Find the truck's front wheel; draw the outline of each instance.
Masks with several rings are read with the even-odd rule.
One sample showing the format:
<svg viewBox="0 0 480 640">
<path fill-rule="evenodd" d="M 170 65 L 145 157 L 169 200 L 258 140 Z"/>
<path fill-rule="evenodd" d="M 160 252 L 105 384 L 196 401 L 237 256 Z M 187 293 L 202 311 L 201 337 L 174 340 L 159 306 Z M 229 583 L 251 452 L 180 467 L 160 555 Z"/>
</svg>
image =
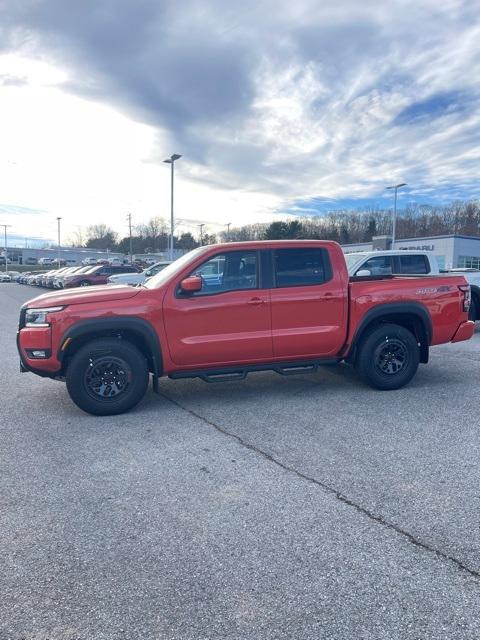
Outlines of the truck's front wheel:
<svg viewBox="0 0 480 640">
<path fill-rule="evenodd" d="M 393 324 L 382 324 L 368 332 L 361 342 L 356 359 L 356 368 L 361 377 L 372 387 L 383 390 L 393 390 L 404 386 L 412 379 L 418 368 L 420 352 L 416 338 L 410 331 L 401 326 Z"/>
<path fill-rule="evenodd" d="M 118 339 L 106 338 L 91 341 L 82 347 L 73 357 L 67 368 L 66 377 L 66 384 L 70 396 L 77 406 L 86 412 L 95 415 L 113 415 L 123 413 L 134 407 L 143 397 L 147 389 L 149 376 L 146 359 L 142 353 L 133 345 Z"/>
</svg>

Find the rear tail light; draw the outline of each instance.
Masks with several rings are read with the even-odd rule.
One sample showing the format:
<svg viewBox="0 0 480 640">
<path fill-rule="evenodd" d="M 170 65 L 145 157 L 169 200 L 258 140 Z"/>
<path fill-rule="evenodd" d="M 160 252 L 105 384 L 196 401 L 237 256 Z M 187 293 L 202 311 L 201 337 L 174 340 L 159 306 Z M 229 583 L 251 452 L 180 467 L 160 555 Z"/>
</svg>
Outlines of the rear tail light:
<svg viewBox="0 0 480 640">
<path fill-rule="evenodd" d="M 470 308 L 471 304 L 471 289 L 470 285 L 460 285 L 459 288 L 462 292 L 464 296 L 463 299 L 463 310 L 464 312 L 468 312 Z"/>
</svg>

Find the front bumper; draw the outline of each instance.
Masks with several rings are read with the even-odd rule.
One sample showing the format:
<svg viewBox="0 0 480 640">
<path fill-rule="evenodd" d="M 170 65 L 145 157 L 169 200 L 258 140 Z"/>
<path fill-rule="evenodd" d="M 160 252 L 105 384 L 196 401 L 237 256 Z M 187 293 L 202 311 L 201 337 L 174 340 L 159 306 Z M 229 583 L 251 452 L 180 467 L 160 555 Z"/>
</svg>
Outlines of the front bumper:
<svg viewBox="0 0 480 640">
<path fill-rule="evenodd" d="M 453 343 L 464 341 L 471 339 L 474 333 L 475 327 L 475 322 L 471 321 L 467 321 L 461 323 L 458 328 L 451 341 Z"/>
<path fill-rule="evenodd" d="M 52 352 L 52 338 L 50 328 L 30 328 L 23 327 L 17 331 L 17 348 L 20 358 L 20 372 L 32 372 L 40 376 L 53 378 L 61 374 L 62 365 Z M 32 357 L 32 351 L 36 350 L 44 350 L 47 357 L 41 358 Z"/>
</svg>

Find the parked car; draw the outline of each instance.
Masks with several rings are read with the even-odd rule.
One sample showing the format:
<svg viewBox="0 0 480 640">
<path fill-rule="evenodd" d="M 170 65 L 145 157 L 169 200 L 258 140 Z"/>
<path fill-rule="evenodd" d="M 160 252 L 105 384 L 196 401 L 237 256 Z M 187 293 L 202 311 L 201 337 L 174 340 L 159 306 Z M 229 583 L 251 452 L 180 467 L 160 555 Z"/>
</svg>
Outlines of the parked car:
<svg viewBox="0 0 480 640">
<path fill-rule="evenodd" d="M 82 265 L 85 266 L 92 266 L 97 265 L 97 258 L 91 257 L 89 257 L 82 260 Z"/>
<path fill-rule="evenodd" d="M 91 268 L 84 273 L 76 273 L 66 277 L 64 280 L 64 288 L 81 287 L 94 285 L 107 284 L 108 278 L 109 276 L 120 273 L 138 273 L 138 269 L 133 266 L 121 266 L 102 265 Z"/>
<path fill-rule="evenodd" d="M 34 286 L 39 285 L 40 281 L 40 280 L 46 272 L 47 271 L 36 271 L 31 274 L 27 279 L 27 284 Z"/>
<path fill-rule="evenodd" d="M 424 251 L 400 250 L 387 250 L 383 251 L 355 252 L 345 254 L 349 275 L 353 276 L 358 275 L 370 275 L 374 276 L 393 275 L 439 275 L 439 269 L 436 257 L 432 252 Z"/>
<path fill-rule="evenodd" d="M 47 257 L 43 257 L 38 260 L 38 264 L 43 266 L 52 265 L 55 263 L 55 259 L 53 258 Z"/>
<path fill-rule="evenodd" d="M 0 283 L 4 283 L 11 282 L 12 280 L 11 275 L 8 273 L 4 272 L 0 272 Z"/>
<path fill-rule="evenodd" d="M 25 272 L 21 273 L 18 279 L 18 283 L 21 284 L 26 284 L 26 281 L 28 277 L 34 273 L 35 272 Z"/>
<path fill-rule="evenodd" d="M 8 274 L 10 277 L 12 282 L 18 282 L 19 276 L 20 278 L 21 273 L 17 271 L 8 269 Z"/>
<path fill-rule="evenodd" d="M 470 288 L 462 275 L 397 277 L 356 276 L 350 279 L 341 247 L 333 241 L 296 241 L 228 243 L 201 247 L 180 258 L 146 282 L 144 287 L 100 287 L 50 293 L 27 302 L 21 310 L 17 340 L 22 370 L 53 378 L 65 379 L 71 399 L 84 411 L 97 415 L 113 415 L 129 410 L 142 399 L 152 373 L 154 389 L 158 389 L 158 376 L 167 375 L 172 378 L 199 377 L 206 381 L 242 379 L 250 372 L 270 369 L 285 375 L 315 371 L 319 365 L 345 361 L 354 365 L 359 375 L 374 388 L 384 390 L 398 389 L 413 379 L 419 364 L 428 362 L 430 346 L 471 339 L 475 324 L 468 320 Z M 210 284 L 197 274 L 212 261 L 224 263 L 219 280 Z"/>
<path fill-rule="evenodd" d="M 56 278 L 66 272 L 71 268 L 67 267 L 62 267 L 64 268 L 54 270 L 50 272 L 46 275 L 42 284 L 46 287 L 49 288 L 54 288 L 54 282 Z"/>
<path fill-rule="evenodd" d="M 41 276 L 37 279 L 37 283 L 39 286 L 46 287 L 47 285 L 47 278 L 57 272 L 57 269 L 53 269 L 49 271 L 48 271 Z"/>
<path fill-rule="evenodd" d="M 25 265 L 37 265 L 38 260 L 34 257 L 27 257 L 25 260 Z"/>
<path fill-rule="evenodd" d="M 159 262 L 139 273 L 134 272 L 132 273 L 121 273 L 108 277 L 108 284 L 126 284 L 131 286 L 135 286 L 143 283 L 150 278 L 155 275 L 166 267 L 172 263 L 169 261 L 162 261 L 164 262 Z"/>
<path fill-rule="evenodd" d="M 75 273 L 78 273 L 82 271 L 87 271 L 92 267 L 73 266 L 75 267 L 70 267 L 65 270 L 61 273 L 58 273 L 55 277 L 53 281 L 53 288 L 57 289 L 58 288 L 63 288 L 63 282 L 66 277 Z"/>
<path fill-rule="evenodd" d="M 5 256 L 0 256 L 0 265 L 11 264 L 11 259 L 7 257 L 5 260 Z"/>
</svg>

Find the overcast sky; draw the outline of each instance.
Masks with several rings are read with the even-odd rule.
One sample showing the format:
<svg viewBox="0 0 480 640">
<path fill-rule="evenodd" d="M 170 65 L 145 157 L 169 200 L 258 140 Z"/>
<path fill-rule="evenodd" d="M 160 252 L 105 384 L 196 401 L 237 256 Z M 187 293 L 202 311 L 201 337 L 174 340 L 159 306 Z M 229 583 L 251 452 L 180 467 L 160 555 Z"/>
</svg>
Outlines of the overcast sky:
<svg viewBox="0 0 480 640">
<path fill-rule="evenodd" d="M 196 220 L 209 223 L 209 231 L 219 231 L 226 222 L 238 224 L 275 219 L 278 215 L 321 213 L 329 209 L 387 203 L 385 186 L 395 181 L 409 183 L 402 202 L 432 203 L 479 196 L 480 140 L 480 0 L 363 0 L 241 0 L 174 0 L 0 0 L 0 222 L 11 224 L 11 236 L 55 238 L 55 216 L 62 216 L 65 236 L 79 226 L 105 221 L 124 235 L 128 211 L 139 224 L 154 215 L 169 217 L 169 168 L 161 160 L 175 152 L 184 155 L 177 165 L 176 211 L 184 229 L 195 231 Z"/>
</svg>

